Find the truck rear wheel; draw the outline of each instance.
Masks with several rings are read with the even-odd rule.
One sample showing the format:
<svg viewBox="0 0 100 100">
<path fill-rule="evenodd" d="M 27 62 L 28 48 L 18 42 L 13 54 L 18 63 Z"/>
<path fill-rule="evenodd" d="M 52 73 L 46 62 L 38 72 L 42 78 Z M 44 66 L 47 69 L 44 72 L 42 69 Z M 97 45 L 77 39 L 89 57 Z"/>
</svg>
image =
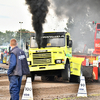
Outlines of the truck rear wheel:
<svg viewBox="0 0 100 100">
<path fill-rule="evenodd" d="M 100 67 L 98 67 L 98 82 L 100 82 Z"/>
<path fill-rule="evenodd" d="M 70 81 L 71 82 L 76 83 L 80 83 L 80 79 L 81 75 L 83 75 L 82 72 L 82 70 L 83 66 L 81 64 L 80 75 L 80 76 L 72 75 L 71 74 Z"/>
<path fill-rule="evenodd" d="M 65 64 L 65 69 L 62 70 L 62 79 L 65 80 L 69 81 L 70 79 L 70 64 L 68 63 Z"/>
<path fill-rule="evenodd" d="M 71 75 L 70 82 L 76 83 L 80 83 L 80 76 Z"/>
</svg>

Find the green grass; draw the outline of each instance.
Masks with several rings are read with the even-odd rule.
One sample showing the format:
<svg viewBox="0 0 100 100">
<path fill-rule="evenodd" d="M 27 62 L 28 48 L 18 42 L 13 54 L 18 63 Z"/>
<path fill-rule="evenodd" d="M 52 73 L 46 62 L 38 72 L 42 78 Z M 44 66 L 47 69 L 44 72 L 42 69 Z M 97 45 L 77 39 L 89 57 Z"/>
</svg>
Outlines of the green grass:
<svg viewBox="0 0 100 100">
<path fill-rule="evenodd" d="M 53 100 L 73 100 L 79 98 L 80 98 L 82 97 L 69 97 L 68 98 L 56 99 Z M 93 95 L 93 97 L 100 96 L 100 94 L 94 94 L 86 96 L 88 97 L 92 97 Z M 87 97 L 83 97 L 82 98 L 86 98 Z"/>
</svg>

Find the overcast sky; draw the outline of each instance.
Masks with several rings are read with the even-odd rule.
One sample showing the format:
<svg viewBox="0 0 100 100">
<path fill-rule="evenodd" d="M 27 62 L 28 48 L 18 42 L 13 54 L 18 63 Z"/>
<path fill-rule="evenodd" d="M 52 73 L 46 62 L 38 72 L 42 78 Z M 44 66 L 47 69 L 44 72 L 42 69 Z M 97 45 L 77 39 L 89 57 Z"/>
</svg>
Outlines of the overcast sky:
<svg viewBox="0 0 100 100">
<path fill-rule="evenodd" d="M 30 12 L 28 11 L 28 7 L 25 3 L 25 0 L 0 0 L 0 31 L 4 32 L 5 30 L 16 31 L 21 28 L 20 27 L 20 26 L 19 22 L 23 22 L 22 26 L 21 27 L 24 29 L 26 29 L 30 31 L 34 31 L 32 26 L 31 23 L 32 23 L 31 16 Z M 44 25 L 44 31 L 51 31 L 64 30 L 64 29 L 66 25 L 67 19 L 62 19 L 59 21 L 52 8 L 53 8 L 53 4 L 51 1 L 51 5 L 49 9 L 49 12 L 46 19 L 47 19 L 45 24 Z"/>
</svg>

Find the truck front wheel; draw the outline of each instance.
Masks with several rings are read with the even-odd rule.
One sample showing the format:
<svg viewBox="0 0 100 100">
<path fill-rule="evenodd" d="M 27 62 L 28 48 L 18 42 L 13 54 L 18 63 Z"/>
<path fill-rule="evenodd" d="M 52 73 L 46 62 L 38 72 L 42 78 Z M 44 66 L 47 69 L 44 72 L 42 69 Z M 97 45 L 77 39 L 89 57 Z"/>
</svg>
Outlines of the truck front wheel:
<svg viewBox="0 0 100 100">
<path fill-rule="evenodd" d="M 70 64 L 68 63 L 65 64 L 65 69 L 62 70 L 62 79 L 65 80 L 69 81 L 70 79 Z"/>
<path fill-rule="evenodd" d="M 41 76 L 42 81 L 54 81 L 54 76 Z"/>
<path fill-rule="evenodd" d="M 31 77 L 32 83 L 34 80 L 35 76 L 34 72 L 30 72 L 30 74 L 28 75 L 26 75 L 26 80 L 27 78 L 27 77 Z"/>
</svg>

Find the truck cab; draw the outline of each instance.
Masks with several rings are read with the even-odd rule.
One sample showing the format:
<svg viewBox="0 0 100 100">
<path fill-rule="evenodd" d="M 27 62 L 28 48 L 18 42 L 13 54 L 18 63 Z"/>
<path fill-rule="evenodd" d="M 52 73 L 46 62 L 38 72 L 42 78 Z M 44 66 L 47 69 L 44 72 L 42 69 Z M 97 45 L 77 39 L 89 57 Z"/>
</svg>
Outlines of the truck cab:
<svg viewBox="0 0 100 100">
<path fill-rule="evenodd" d="M 29 56 L 28 59 L 27 57 L 29 68 L 31 73 L 32 81 L 34 80 L 34 76 L 37 75 L 42 76 L 42 80 L 48 79 L 49 80 L 53 80 L 55 76 L 60 77 L 62 77 L 63 80 L 65 80 L 69 81 L 70 79 L 71 71 L 72 73 L 77 75 L 78 74 L 77 71 L 79 71 L 79 76 L 81 71 L 76 68 L 75 67 L 76 61 L 73 65 L 72 61 L 73 63 L 72 56 L 72 41 L 69 33 L 67 32 L 45 32 L 47 33 L 43 33 L 42 38 L 41 48 L 38 48 L 38 46 L 36 40 L 36 34 L 32 34 L 30 38 Z M 74 68 L 72 68 L 72 67 L 74 64 Z M 74 61 L 76 60 L 78 59 L 74 59 Z M 76 70 L 76 74 L 75 72 Z M 80 70 L 80 67 L 79 68 Z M 74 72 L 73 70 L 74 69 Z"/>
</svg>

